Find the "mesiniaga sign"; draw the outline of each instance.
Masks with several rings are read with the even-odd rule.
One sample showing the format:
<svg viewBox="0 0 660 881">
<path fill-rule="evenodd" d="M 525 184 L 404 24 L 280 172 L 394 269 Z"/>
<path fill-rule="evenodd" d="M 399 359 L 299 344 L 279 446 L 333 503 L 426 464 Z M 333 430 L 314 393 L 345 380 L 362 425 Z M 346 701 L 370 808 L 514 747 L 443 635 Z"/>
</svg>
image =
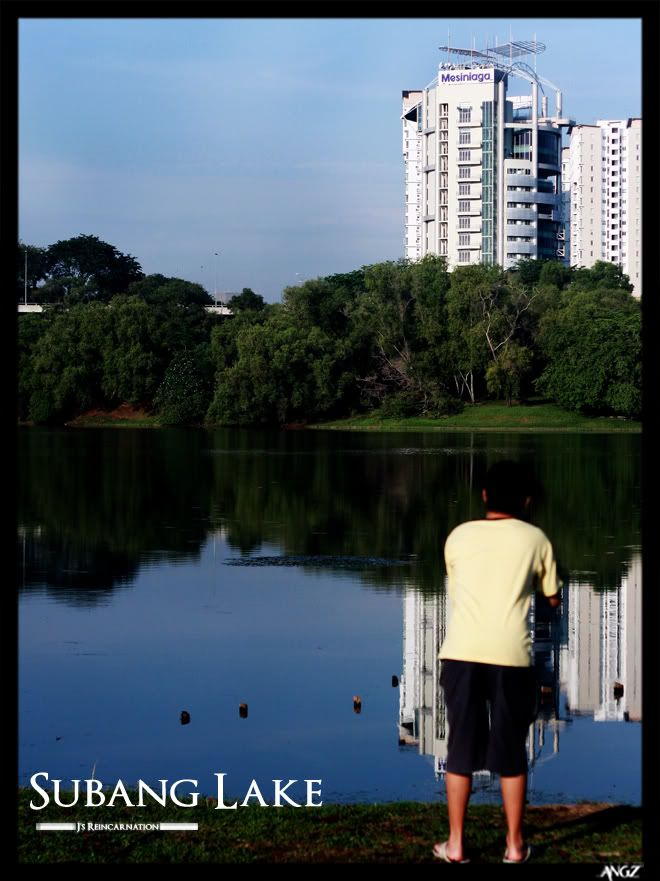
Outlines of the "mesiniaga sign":
<svg viewBox="0 0 660 881">
<path fill-rule="evenodd" d="M 445 71 L 440 71 L 440 84 L 451 83 L 476 82 L 480 83 L 485 82 L 490 83 L 494 82 L 494 69 L 471 71 L 463 71 L 456 73 Z"/>
</svg>

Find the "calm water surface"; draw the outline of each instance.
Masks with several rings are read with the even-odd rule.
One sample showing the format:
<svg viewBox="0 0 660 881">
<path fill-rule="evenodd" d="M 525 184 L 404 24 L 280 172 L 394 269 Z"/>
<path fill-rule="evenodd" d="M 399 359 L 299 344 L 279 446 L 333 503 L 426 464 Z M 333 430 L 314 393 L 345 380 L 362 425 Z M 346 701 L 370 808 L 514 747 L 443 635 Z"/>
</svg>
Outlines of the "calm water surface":
<svg viewBox="0 0 660 881">
<path fill-rule="evenodd" d="M 532 516 L 549 535 L 570 578 L 560 614 L 538 605 L 532 617 L 540 708 L 529 738 L 531 804 L 587 799 L 640 803 L 641 672 L 640 437 L 633 435 L 521 434 L 392 434 L 174 430 L 29 430 L 20 430 L 18 535 L 20 723 L 19 784 L 39 770 L 66 781 L 94 775 L 105 782 L 194 778 L 202 792 L 215 793 L 215 772 L 226 772 L 225 793 L 243 796 L 253 778 L 272 801 L 272 779 L 321 779 L 323 802 L 443 799 L 447 731 L 436 656 L 447 618 L 442 552 L 445 536 L 459 521 L 482 516 L 479 487 L 487 466 L 504 457 L 530 461 L 546 490 Z M 475 778 L 475 800 L 499 800 L 497 781 L 484 774 Z M 304 789 L 292 787 L 288 793 L 304 802 Z M 353 696 L 361 697 L 361 713 L 353 712 Z M 239 717 L 240 703 L 248 703 L 248 718 Z"/>
</svg>

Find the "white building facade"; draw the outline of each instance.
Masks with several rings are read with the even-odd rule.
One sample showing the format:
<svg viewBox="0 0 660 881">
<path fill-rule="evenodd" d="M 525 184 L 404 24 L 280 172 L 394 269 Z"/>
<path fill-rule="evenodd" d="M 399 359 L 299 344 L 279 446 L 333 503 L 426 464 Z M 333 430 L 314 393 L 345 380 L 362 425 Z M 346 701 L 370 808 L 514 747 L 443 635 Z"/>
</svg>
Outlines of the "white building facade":
<svg viewBox="0 0 660 881">
<path fill-rule="evenodd" d="M 573 122 L 561 117 L 561 92 L 556 91 L 556 115 L 548 117 L 546 97 L 539 101 L 543 81 L 526 66 L 513 62 L 513 56 L 529 54 L 531 44 L 516 43 L 485 52 L 451 49 L 455 56 L 478 58 L 475 62 L 440 64 L 437 77 L 423 90 L 403 92 L 402 122 L 406 188 L 405 256 L 414 260 L 433 253 L 447 258 L 449 268 L 473 263 L 498 264 L 508 269 L 520 259 L 565 259 L 562 217 L 561 132 Z M 509 78 L 528 80 L 531 94 L 509 96 Z M 509 62 L 496 63 L 495 58 L 508 56 Z"/>
<path fill-rule="evenodd" d="M 599 120 L 593 125 L 577 125 L 570 128 L 570 144 L 562 151 L 563 177 L 563 200 L 567 231 L 570 242 L 567 256 L 571 266 L 591 267 L 598 260 L 617 263 L 629 278 L 636 296 L 641 296 L 641 118 L 631 118 L 620 120 Z"/>
</svg>

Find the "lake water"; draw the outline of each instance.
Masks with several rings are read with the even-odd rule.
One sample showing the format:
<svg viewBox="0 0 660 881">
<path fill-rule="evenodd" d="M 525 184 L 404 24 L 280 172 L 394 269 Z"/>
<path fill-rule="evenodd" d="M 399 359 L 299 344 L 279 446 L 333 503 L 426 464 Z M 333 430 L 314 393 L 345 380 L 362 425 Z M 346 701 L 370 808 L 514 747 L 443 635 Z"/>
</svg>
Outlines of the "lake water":
<svg viewBox="0 0 660 881">
<path fill-rule="evenodd" d="M 101 430 L 21 429 L 19 435 L 18 582 L 19 586 L 19 784 L 41 770 L 65 781 L 93 776 L 109 784 L 192 778 L 207 795 L 216 793 L 216 773 L 225 773 L 225 794 L 243 796 L 253 778 L 272 801 L 272 779 L 321 780 L 323 803 L 443 799 L 447 731 L 436 656 L 447 623 L 442 548 L 447 533 L 461 521 L 482 516 L 480 482 L 488 466 L 502 457 L 531 462 L 545 489 L 532 517 L 548 534 L 570 578 L 560 613 L 538 606 L 532 618 L 541 709 L 529 736 L 529 802 L 535 804 L 589 800 L 641 802 L 641 648 L 640 435 L 274 432 L 227 430 Z M 499 801 L 497 779 L 475 775 L 475 801 Z M 296 801 L 305 801 L 302 783 L 287 790 Z"/>
</svg>

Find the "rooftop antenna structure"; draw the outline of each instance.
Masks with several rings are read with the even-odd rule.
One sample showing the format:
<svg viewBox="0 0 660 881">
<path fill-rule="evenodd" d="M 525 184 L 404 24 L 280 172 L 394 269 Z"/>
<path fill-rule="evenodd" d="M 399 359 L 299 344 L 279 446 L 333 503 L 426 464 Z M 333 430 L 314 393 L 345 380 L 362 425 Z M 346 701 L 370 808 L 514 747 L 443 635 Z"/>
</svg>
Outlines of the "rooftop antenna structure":
<svg viewBox="0 0 660 881">
<path fill-rule="evenodd" d="M 450 45 L 438 47 L 442 51 L 448 51 L 450 59 L 454 58 L 485 61 L 512 75 L 517 76 L 531 83 L 536 83 L 544 94 L 543 83 L 557 89 L 554 83 L 539 75 L 536 70 L 536 56 L 544 52 L 546 48 L 545 44 L 538 41 L 535 33 L 533 41 L 515 40 L 511 39 L 508 43 L 500 44 L 496 34 L 494 47 L 477 50 L 472 39 L 472 45 L 466 48 L 453 47 Z M 534 55 L 534 67 L 519 59 L 530 55 Z"/>
</svg>

